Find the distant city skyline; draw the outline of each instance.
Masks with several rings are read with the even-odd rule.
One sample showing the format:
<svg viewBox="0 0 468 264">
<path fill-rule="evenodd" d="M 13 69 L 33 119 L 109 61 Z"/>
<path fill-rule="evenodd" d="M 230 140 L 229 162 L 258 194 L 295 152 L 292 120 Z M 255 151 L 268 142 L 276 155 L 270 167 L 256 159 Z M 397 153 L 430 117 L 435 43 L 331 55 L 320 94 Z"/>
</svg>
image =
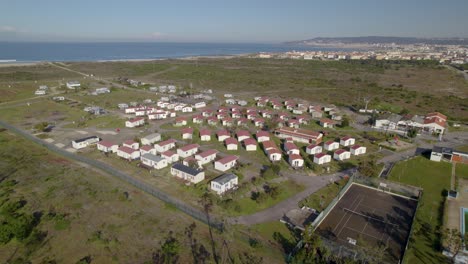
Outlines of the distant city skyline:
<svg viewBox="0 0 468 264">
<path fill-rule="evenodd" d="M 239 1 L 153 1 L 147 0 L 125 1 L 66 1 L 50 0 L 36 1 L 28 0 L 20 1 L 0 0 L 0 41 L 147 41 L 170 42 L 231 42 L 254 43 L 276 43 L 322 37 L 387 36 L 410 37 L 468 37 L 468 17 L 465 13 L 468 9 L 468 0 L 450 0 L 446 1 L 430 0 L 395 0 L 391 1 L 377 0 L 350 1 L 344 0 L 321 1 L 309 0 L 285 1 L 278 0 Z"/>
</svg>

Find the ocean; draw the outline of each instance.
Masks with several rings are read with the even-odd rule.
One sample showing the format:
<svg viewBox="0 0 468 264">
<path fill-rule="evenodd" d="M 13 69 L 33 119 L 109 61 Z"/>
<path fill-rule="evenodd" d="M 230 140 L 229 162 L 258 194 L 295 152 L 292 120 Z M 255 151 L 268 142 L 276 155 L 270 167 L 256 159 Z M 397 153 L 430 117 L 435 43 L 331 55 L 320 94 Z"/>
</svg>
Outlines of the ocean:
<svg viewBox="0 0 468 264">
<path fill-rule="evenodd" d="M 18 42 L 0 42 L 0 63 L 11 60 L 19 62 L 52 61 L 89 61 L 112 60 L 164 59 L 165 58 L 179 58 L 195 56 L 217 56 L 247 54 L 262 52 L 283 52 L 295 50 L 300 51 L 314 50 L 331 51 L 338 50 L 331 48 L 322 48 L 303 46 L 297 46 L 282 44 L 247 44 L 237 43 L 233 44 L 223 43 L 124 43 L 56 43 L 50 42 L 46 43 Z"/>
</svg>

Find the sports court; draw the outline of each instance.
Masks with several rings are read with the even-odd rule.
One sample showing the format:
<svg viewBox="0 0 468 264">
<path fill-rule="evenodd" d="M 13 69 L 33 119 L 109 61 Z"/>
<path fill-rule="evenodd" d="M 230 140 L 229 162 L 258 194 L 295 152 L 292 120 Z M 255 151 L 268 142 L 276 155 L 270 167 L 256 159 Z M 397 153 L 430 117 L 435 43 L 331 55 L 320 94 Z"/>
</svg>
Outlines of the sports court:
<svg viewBox="0 0 468 264">
<path fill-rule="evenodd" d="M 417 206 L 417 201 L 396 195 L 390 193 L 356 184 L 353 184 L 319 225 L 317 228 L 317 232 L 324 237 L 341 245 L 344 245 L 353 249 L 360 246 L 376 248 L 380 245 L 385 245 L 387 248 L 387 255 L 385 259 L 396 262 L 402 258 L 411 226 L 414 213 Z"/>
</svg>

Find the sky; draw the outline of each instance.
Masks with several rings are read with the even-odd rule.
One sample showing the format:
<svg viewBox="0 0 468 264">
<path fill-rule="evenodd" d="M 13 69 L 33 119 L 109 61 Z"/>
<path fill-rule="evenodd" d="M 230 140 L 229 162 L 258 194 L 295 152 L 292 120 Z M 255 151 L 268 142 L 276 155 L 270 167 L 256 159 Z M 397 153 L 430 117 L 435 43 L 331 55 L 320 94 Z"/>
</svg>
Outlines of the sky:
<svg viewBox="0 0 468 264">
<path fill-rule="evenodd" d="M 182 42 L 215 42 L 276 43 L 322 37 L 381 36 L 426 37 L 468 37 L 468 0 L 298 0 L 193 0 L 189 1 L 171 0 L 72 0 L 0 0 L 0 41 L 149 41 Z"/>
</svg>

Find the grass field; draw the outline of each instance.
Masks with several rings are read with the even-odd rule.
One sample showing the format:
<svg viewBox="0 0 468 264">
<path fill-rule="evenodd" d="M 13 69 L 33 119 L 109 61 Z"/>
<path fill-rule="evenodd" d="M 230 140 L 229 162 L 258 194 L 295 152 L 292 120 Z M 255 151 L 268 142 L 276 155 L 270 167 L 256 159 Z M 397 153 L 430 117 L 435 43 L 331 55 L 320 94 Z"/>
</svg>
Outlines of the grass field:
<svg viewBox="0 0 468 264">
<path fill-rule="evenodd" d="M 465 164 L 457 163 L 455 169 L 455 175 L 460 178 L 467 179 L 468 179 L 468 164 Z"/>
<path fill-rule="evenodd" d="M 170 230 L 181 245 L 179 249 L 180 263 L 190 263 L 193 259 L 188 239 L 184 231 L 194 220 L 170 206 L 141 191 L 98 171 L 83 167 L 53 154 L 6 131 L 1 131 L 0 136 L 0 169 L 2 176 L 0 183 L 0 207 L 4 208 L 5 201 L 23 201 L 22 212 L 34 213 L 35 221 L 34 232 L 25 240 L 13 239 L 7 243 L 0 245 L 0 263 L 49 263 L 53 260 L 57 263 L 75 263 L 89 256 L 93 263 L 145 263 L 150 261 L 152 253 L 160 247 L 159 242 L 165 239 Z M 212 254 L 211 241 L 215 243 L 214 250 L 221 258 L 226 258 L 226 249 L 230 250 L 231 257 L 238 263 L 240 254 L 247 251 L 269 263 L 283 263 L 281 244 L 269 239 L 271 229 L 256 232 L 249 237 L 262 242 L 260 251 L 252 242 L 238 237 L 233 230 L 248 234 L 247 230 L 241 226 L 229 228 L 223 233 L 215 232 L 211 240 L 207 227 L 198 222 L 193 236 Z"/>
<path fill-rule="evenodd" d="M 337 196 L 339 192 L 342 188 L 348 181 L 348 179 L 342 179 L 340 180 L 329 184 L 325 187 L 319 190 L 311 195 L 305 199 L 299 202 L 299 207 L 305 206 L 321 211 L 328 207 L 331 201 Z"/>
<path fill-rule="evenodd" d="M 149 62 L 131 63 L 70 63 L 69 67 L 81 71 L 90 72 L 90 68 L 98 75 L 109 78 L 125 73 L 124 68 L 128 71 L 127 77 L 133 77 L 150 83 L 163 84 L 173 83 L 183 86 L 191 84 L 196 88 L 213 88 L 215 92 L 222 91 L 240 92 L 240 97 L 248 98 L 257 95 L 276 95 L 290 97 L 292 93 L 301 98 L 318 102 L 334 103 L 338 105 L 347 104 L 363 104 L 359 99 L 365 96 L 372 98 L 370 107 L 378 107 L 382 110 L 389 110 L 398 111 L 405 108 L 415 113 L 423 114 L 429 111 L 439 110 L 456 119 L 467 119 L 463 112 L 467 106 L 465 99 L 468 95 L 468 84 L 461 75 L 444 67 L 429 63 L 414 64 L 403 62 L 332 61 L 316 61 L 237 58 L 233 59 L 200 59 L 195 61 L 183 60 L 168 60 Z M 439 102 L 436 107 L 432 104 L 433 100 Z M 147 70 L 134 70 L 141 67 Z M 137 71 L 132 76 L 131 71 Z"/>
<path fill-rule="evenodd" d="M 448 260 L 441 254 L 440 243 L 440 239 L 437 234 L 443 224 L 443 214 L 446 194 L 450 187 L 451 168 L 451 164 L 443 162 L 434 162 L 422 157 L 418 157 L 408 161 L 402 162 L 395 165 L 389 177 L 390 180 L 399 182 L 423 188 L 423 193 L 413 226 L 413 233 L 410 239 L 410 244 L 405 256 L 404 263 L 448 263 Z"/>
</svg>

